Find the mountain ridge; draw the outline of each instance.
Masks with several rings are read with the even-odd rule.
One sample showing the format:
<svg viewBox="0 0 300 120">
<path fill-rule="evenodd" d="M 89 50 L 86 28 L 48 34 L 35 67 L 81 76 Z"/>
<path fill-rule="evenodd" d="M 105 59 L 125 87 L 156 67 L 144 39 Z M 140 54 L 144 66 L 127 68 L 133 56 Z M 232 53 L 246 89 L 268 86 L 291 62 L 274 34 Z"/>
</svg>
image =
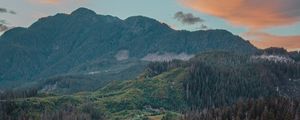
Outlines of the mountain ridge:
<svg viewBox="0 0 300 120">
<path fill-rule="evenodd" d="M 59 75 L 83 73 L 97 71 L 107 71 L 112 68 L 95 67 L 92 69 L 88 67 L 93 64 L 108 61 L 112 61 L 111 65 L 120 63 L 115 56 L 120 55 L 125 56 L 126 60 L 133 62 L 142 61 L 145 56 L 160 57 L 166 55 L 178 55 L 182 53 L 189 55 L 207 51 L 226 51 L 249 54 L 252 54 L 258 51 L 253 45 L 239 37 L 225 30 L 209 30 L 205 31 L 201 30 L 195 32 L 174 30 L 167 25 L 154 19 L 142 16 L 137 16 L 129 17 L 124 20 L 108 15 L 99 15 L 91 10 L 84 8 L 80 8 L 69 14 L 64 14 L 60 13 L 53 16 L 42 18 L 27 28 L 14 28 L 4 33 L 0 38 L 0 54 L 4 59 L 0 59 L 0 80 L 9 81 L 33 81 Z M 144 67 L 140 64 L 136 66 Z M 136 74 L 129 78 L 134 78 Z"/>
</svg>

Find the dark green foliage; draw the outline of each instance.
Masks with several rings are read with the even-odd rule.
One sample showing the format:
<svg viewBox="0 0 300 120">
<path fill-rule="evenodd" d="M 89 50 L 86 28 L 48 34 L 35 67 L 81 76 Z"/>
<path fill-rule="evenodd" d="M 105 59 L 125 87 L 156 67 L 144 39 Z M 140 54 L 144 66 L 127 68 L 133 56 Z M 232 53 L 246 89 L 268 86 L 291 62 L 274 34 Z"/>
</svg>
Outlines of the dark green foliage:
<svg viewBox="0 0 300 120">
<path fill-rule="evenodd" d="M 11 90 L 0 92 L 0 100 L 7 100 L 19 98 L 25 98 L 38 96 L 38 89 L 36 88 L 30 88 L 26 89 L 21 89 L 15 90 Z"/>
<path fill-rule="evenodd" d="M 148 64 L 145 70 L 145 75 L 143 76 L 148 77 L 153 77 L 167 71 L 169 71 L 175 68 L 177 68 L 183 66 L 183 61 L 175 60 L 168 62 L 152 62 Z"/>
<path fill-rule="evenodd" d="M 239 55 L 235 55 L 227 53 L 213 53 L 209 54 L 202 54 L 190 61 L 188 69 L 188 73 L 186 77 L 186 81 L 184 83 L 185 92 L 187 101 L 190 106 L 196 108 L 201 107 L 199 108 L 215 107 L 232 104 L 233 103 L 240 98 L 256 98 L 264 96 L 273 96 L 282 95 L 282 92 L 287 92 L 282 88 L 287 84 L 291 83 L 291 80 L 296 80 L 300 78 L 300 65 L 296 63 L 277 63 L 272 61 L 268 61 L 252 60 L 250 56 Z M 281 91 L 276 91 L 277 87 Z M 294 94 L 292 97 L 298 94 Z"/>
<path fill-rule="evenodd" d="M 289 53 L 290 55 L 294 60 L 299 62 L 300 60 L 300 52 L 298 51 L 294 51 L 296 52 L 291 52 Z"/>
<path fill-rule="evenodd" d="M 182 70 L 173 70 L 157 76 L 149 78 L 142 78 L 135 80 L 127 81 L 125 82 L 110 84 L 100 91 L 105 92 L 120 93 L 122 95 L 114 94 L 110 96 L 125 96 L 121 93 L 128 93 L 126 98 L 119 98 L 114 101 L 108 101 L 106 104 L 107 108 L 114 112 L 123 111 L 121 110 L 143 109 L 146 105 L 154 109 L 159 109 L 161 108 L 171 110 L 180 110 L 180 108 L 184 108 L 185 106 L 183 99 L 181 88 L 181 81 L 178 77 L 182 74 Z M 136 98 L 131 101 L 131 97 Z"/>
<path fill-rule="evenodd" d="M 83 106 L 82 110 L 78 109 L 78 106 L 71 104 L 65 104 L 56 109 L 44 109 L 40 111 L 34 111 L 36 110 L 30 108 L 34 107 L 30 105 L 28 106 L 26 102 L 22 103 L 20 103 L 16 101 L 11 101 L 7 100 L 9 101 L 0 101 L 0 120 L 104 120 L 105 116 L 102 112 L 102 111 L 96 108 L 91 103 L 87 103 Z"/>
<path fill-rule="evenodd" d="M 176 114 L 175 113 L 167 112 L 163 117 L 161 120 L 179 120 L 180 117 Z"/>
<path fill-rule="evenodd" d="M 272 48 L 268 48 L 263 50 L 263 54 L 276 55 L 287 55 L 288 53 L 288 51 L 286 49 L 282 48 L 270 47 Z"/>
<path fill-rule="evenodd" d="M 272 98 L 261 99 L 261 98 L 256 100 L 252 99 L 246 100 L 239 100 L 238 102 L 231 106 L 218 108 L 211 108 L 203 110 L 197 111 L 190 111 L 184 114 L 183 120 L 212 120 L 216 119 L 221 120 L 298 120 L 300 116 L 300 106 L 299 101 L 292 100 L 287 98 L 278 97 L 278 98 L 270 97 Z"/>
<path fill-rule="evenodd" d="M 146 70 L 146 76 L 154 76 L 176 68 L 180 68 L 185 69 L 185 76 L 182 81 L 182 93 L 188 105 L 194 109 L 197 108 L 208 108 L 229 105 L 241 98 L 256 98 L 270 96 L 280 96 L 299 97 L 300 90 L 299 92 L 300 67 L 299 63 L 262 59 L 247 55 L 232 54 L 225 52 L 209 52 L 200 54 L 194 58 L 187 62 L 182 62 L 178 61 L 157 63 L 151 63 Z M 153 103 L 159 103 L 158 101 Z"/>
<path fill-rule="evenodd" d="M 11 101 L 8 101 L 4 100 L 6 101 L 1 100 L 0 103 L 0 120 L 11 119 L 12 116 L 13 118 L 15 108 L 17 107 L 16 103 Z"/>
<path fill-rule="evenodd" d="M 213 108 L 225 108 L 234 104 L 239 105 L 244 102 L 235 103 L 239 100 L 257 101 L 254 99 L 282 96 L 289 98 L 299 98 L 300 74 L 300 70 L 299 63 L 295 62 L 283 62 L 258 58 L 248 55 L 233 54 L 226 52 L 207 52 L 198 55 L 189 61 L 174 61 L 157 63 L 152 63 L 146 68 L 145 73 L 141 75 L 134 80 L 122 81 L 114 81 L 104 87 L 92 92 L 86 92 L 65 96 L 49 96 L 46 94 L 30 98 L 13 99 L 14 104 L 6 104 L 11 108 L 3 111 L 8 111 L 10 116 L 14 114 L 19 115 L 24 111 L 26 116 L 33 117 L 40 116 L 45 111 L 50 111 L 54 113 L 64 108 L 65 104 L 74 106 L 78 111 L 84 115 L 88 115 L 92 118 L 102 118 L 103 115 L 109 119 L 145 119 L 149 116 L 162 117 L 165 115 L 164 119 L 169 119 L 173 118 L 170 111 L 181 113 L 187 110 L 194 110 L 199 112 L 194 113 L 192 112 L 187 114 L 196 115 L 204 109 L 213 110 Z M 272 112 L 273 109 L 259 107 L 256 112 L 259 113 L 259 119 L 263 118 L 268 119 L 277 118 L 277 113 Z M 246 117 L 240 112 L 233 116 L 237 119 Z M 211 115 L 203 117 L 211 118 L 216 112 Z M 226 113 L 224 117 L 230 117 L 232 116 Z M 69 82 L 61 82 L 67 85 L 68 87 Z M 268 104 L 266 103 L 258 102 L 257 104 Z M 26 110 L 32 112 L 27 114 Z M 286 104 L 291 104 L 289 100 Z"/>
<path fill-rule="evenodd" d="M 296 61 L 299 61 L 300 59 L 300 52 L 298 51 L 294 51 L 288 52 L 286 49 L 282 48 L 270 47 L 272 48 L 267 48 L 259 51 L 259 52 L 256 53 L 259 54 L 272 55 L 287 56 L 291 58 Z"/>
</svg>

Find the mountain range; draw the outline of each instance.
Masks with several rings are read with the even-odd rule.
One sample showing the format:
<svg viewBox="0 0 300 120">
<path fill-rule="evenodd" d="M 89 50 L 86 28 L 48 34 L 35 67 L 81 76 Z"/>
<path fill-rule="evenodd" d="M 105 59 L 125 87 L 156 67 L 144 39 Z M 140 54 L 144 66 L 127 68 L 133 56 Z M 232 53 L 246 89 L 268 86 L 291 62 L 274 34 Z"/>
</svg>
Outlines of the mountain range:
<svg viewBox="0 0 300 120">
<path fill-rule="evenodd" d="M 0 38 L 0 120 L 126 120 L 209 120 L 213 119 L 236 120 L 298 120 L 300 115 L 300 52 L 289 52 L 282 48 L 275 48 L 259 49 L 240 37 L 225 30 L 201 30 L 195 31 L 175 30 L 163 23 L 151 18 L 140 16 L 130 17 L 124 20 L 108 15 L 99 15 L 87 8 L 80 8 L 69 14 L 58 14 L 40 19 L 27 28 L 18 27 L 7 31 Z"/>
<path fill-rule="evenodd" d="M 47 81 L 47 79 L 56 79 L 73 77 L 80 75 L 76 79 L 80 81 L 89 80 L 93 83 L 97 82 L 99 84 L 95 88 L 99 87 L 111 80 L 118 80 L 131 79 L 137 76 L 143 69 L 148 62 L 155 61 L 169 61 L 175 59 L 188 60 L 198 53 L 210 51 L 228 51 L 237 53 L 250 54 L 256 53 L 258 49 L 240 37 L 233 34 L 225 30 L 201 30 L 192 32 L 181 30 L 175 30 L 165 24 L 153 19 L 141 16 L 130 17 L 124 20 L 108 15 L 97 15 L 94 11 L 84 8 L 80 8 L 69 14 L 58 14 L 40 19 L 27 28 L 16 27 L 6 32 L 0 37 L 0 55 L 2 59 L 0 59 L 0 89 L 19 87 L 19 83 L 26 83 L 30 84 L 38 81 Z"/>
</svg>

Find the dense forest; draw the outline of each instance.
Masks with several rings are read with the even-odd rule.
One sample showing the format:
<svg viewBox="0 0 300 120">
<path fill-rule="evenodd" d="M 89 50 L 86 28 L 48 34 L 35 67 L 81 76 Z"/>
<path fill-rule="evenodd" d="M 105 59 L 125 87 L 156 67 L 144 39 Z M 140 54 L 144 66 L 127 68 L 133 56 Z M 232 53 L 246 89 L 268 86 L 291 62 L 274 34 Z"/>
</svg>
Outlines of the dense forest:
<svg viewBox="0 0 300 120">
<path fill-rule="evenodd" d="M 149 64 L 149 66 L 146 73 L 148 76 L 160 74 L 166 71 L 181 67 L 185 69 L 187 73 L 182 85 L 185 91 L 185 97 L 186 101 L 190 107 L 202 108 L 213 107 L 217 107 L 225 105 L 230 105 L 240 98 L 258 98 L 264 96 L 282 96 L 299 97 L 297 90 L 287 90 L 291 84 L 299 85 L 300 71 L 300 65 L 292 60 L 286 61 L 289 58 L 272 59 L 255 56 L 236 55 L 224 52 L 218 52 L 213 54 L 202 54 L 194 58 L 188 62 L 183 62 L 177 61 L 171 62 L 155 63 Z M 269 55 L 273 54 L 272 50 L 267 50 Z M 294 93 L 291 91 L 297 91 Z"/>
<path fill-rule="evenodd" d="M 244 100 L 240 100 L 232 106 L 228 106 L 219 108 L 213 108 L 205 109 L 200 111 L 194 110 L 188 112 L 184 114 L 183 119 L 186 120 L 299 120 L 300 118 L 300 106 L 299 101 L 296 101 L 291 99 L 280 97 L 276 97 L 278 98 L 271 97 L 273 98 L 264 98 L 266 99 L 260 98 L 255 100 L 253 99 Z"/>
<path fill-rule="evenodd" d="M 39 95 L 38 93 L 38 89 L 36 88 L 23 88 L 25 89 L 12 90 L 8 90 L 1 92 L 0 93 L 0 100 L 11 100 L 19 98 L 23 98 L 34 97 Z"/>
<path fill-rule="evenodd" d="M 7 91 L 2 91 L 0 95 L 0 113 L 3 120 L 37 120 L 42 118 L 46 120 L 83 119 L 89 120 L 108 119 L 150 119 L 159 117 L 164 120 L 189 119 L 202 119 L 206 120 L 215 119 L 267 120 L 274 117 L 279 120 L 298 120 L 300 91 L 300 65 L 295 59 L 289 56 L 280 54 L 275 54 L 271 52 L 254 55 L 248 55 L 234 54 L 226 52 L 209 52 L 197 55 L 189 61 L 183 61 L 177 60 L 165 62 L 154 62 L 149 64 L 141 75 L 132 80 L 124 81 L 113 81 L 104 87 L 92 92 L 81 92 L 69 95 L 62 95 L 49 93 L 45 92 L 39 88 L 33 88 L 21 90 Z"/>
<path fill-rule="evenodd" d="M 0 104 L 0 120 L 103 120 L 105 119 L 105 115 L 100 112 L 96 109 L 90 104 L 88 103 L 80 110 L 74 105 L 70 104 L 66 104 L 61 107 L 62 108 L 55 110 L 57 111 L 51 111 L 45 110 L 39 113 L 35 113 L 40 117 L 34 117 L 29 114 L 33 114 L 31 110 L 29 109 L 23 109 L 27 107 L 25 106 L 21 106 L 17 104 L 17 102 L 7 100 L 9 101 L 1 101 Z M 17 109 L 21 111 L 18 112 L 14 111 Z M 36 106 L 39 107 L 43 107 L 41 106 Z"/>
</svg>

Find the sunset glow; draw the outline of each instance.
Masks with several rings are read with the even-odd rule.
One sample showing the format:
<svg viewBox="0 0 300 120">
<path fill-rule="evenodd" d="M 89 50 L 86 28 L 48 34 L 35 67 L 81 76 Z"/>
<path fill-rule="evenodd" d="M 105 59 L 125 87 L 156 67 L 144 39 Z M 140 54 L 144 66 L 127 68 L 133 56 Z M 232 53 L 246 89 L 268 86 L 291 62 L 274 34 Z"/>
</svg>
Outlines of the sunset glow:
<svg viewBox="0 0 300 120">
<path fill-rule="evenodd" d="M 298 0 L 163 0 L 165 1 L 157 0 L 148 1 L 134 0 L 121 1 L 115 0 L 21 0 L 3 0 L 0 7 L 18 13 L 16 14 L 0 14 L 2 24 L 2 29 L 21 26 L 22 27 L 28 27 L 38 19 L 44 17 L 54 15 L 57 13 L 68 13 L 80 7 L 85 7 L 93 10 L 100 14 L 107 15 L 111 15 L 125 19 L 130 16 L 141 15 L 151 17 L 169 25 L 170 26 L 175 29 L 182 29 L 192 31 L 202 29 L 202 30 L 213 29 L 225 29 L 244 38 L 260 48 L 273 47 L 283 47 L 289 50 L 299 49 L 300 37 L 300 7 L 299 9 L 300 1 Z M 182 24 L 173 17 L 174 14 L 179 11 L 183 13 L 189 13 L 197 19 L 202 21 L 195 24 Z M 4 33 L 0 31 L 0 35 Z"/>
<path fill-rule="evenodd" d="M 300 1 L 296 0 L 235 0 L 181 0 L 180 2 L 184 5 L 200 12 L 203 13 L 218 17 L 227 21 L 234 26 L 238 26 L 245 27 L 250 31 L 255 31 L 245 33 L 244 36 L 246 39 L 250 39 L 253 44 L 260 48 L 264 48 L 274 46 L 279 47 L 283 47 L 292 50 L 300 48 L 300 27 L 298 30 L 298 35 L 286 36 L 274 35 L 276 34 L 261 32 L 262 30 L 275 27 L 282 26 L 292 26 L 299 23 L 300 17 L 300 10 L 298 6 L 300 3 Z"/>
</svg>

